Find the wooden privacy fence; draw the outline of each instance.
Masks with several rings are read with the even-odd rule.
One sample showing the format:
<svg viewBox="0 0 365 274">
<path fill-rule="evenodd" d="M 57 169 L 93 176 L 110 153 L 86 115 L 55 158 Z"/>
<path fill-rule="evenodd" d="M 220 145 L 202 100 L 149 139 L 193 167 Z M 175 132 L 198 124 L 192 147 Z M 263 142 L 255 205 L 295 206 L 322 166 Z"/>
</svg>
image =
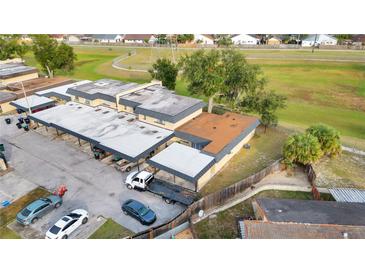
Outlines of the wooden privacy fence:
<svg viewBox="0 0 365 274">
<path fill-rule="evenodd" d="M 320 193 L 318 190 L 315 181 L 316 183 L 316 174 L 314 169 L 312 165 L 310 164 L 309 164 L 305 166 L 305 171 L 307 175 L 308 180 L 310 183 L 312 187 L 312 194 L 314 199 L 316 200 L 320 200 L 321 198 Z"/>
<path fill-rule="evenodd" d="M 190 220 L 193 215 L 198 214 L 200 210 L 205 211 L 224 204 L 226 202 L 231 199 L 236 195 L 241 193 L 255 184 L 259 182 L 268 175 L 280 170 L 281 170 L 281 158 L 269 166 L 265 168 L 257 173 L 221 190 L 214 193 L 208 195 L 195 202 L 188 207 L 185 211 L 169 222 L 154 228 L 138 233 L 130 238 L 143 239 L 149 239 L 154 238 L 183 223 Z"/>
</svg>

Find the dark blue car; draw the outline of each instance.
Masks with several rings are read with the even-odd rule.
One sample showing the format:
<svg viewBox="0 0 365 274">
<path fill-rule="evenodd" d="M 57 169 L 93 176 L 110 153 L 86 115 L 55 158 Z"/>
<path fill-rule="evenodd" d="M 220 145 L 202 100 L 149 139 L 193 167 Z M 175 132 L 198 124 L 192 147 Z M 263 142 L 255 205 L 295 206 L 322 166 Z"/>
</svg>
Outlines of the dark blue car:
<svg viewBox="0 0 365 274">
<path fill-rule="evenodd" d="M 151 209 L 140 202 L 132 199 L 128 199 L 122 206 L 122 210 L 124 214 L 129 215 L 134 218 L 138 220 L 141 224 L 145 225 L 149 225 L 153 224 L 156 220 L 156 216 L 155 212 L 151 210 Z"/>
</svg>

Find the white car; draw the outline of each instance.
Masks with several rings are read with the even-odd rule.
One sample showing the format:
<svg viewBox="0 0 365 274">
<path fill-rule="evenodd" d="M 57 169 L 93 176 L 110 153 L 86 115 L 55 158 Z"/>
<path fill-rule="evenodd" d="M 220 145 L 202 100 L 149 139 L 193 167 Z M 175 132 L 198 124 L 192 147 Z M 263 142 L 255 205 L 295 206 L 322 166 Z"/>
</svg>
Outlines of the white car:
<svg viewBox="0 0 365 274">
<path fill-rule="evenodd" d="M 63 217 L 54 225 L 47 231 L 46 235 L 46 239 L 67 239 L 69 235 L 73 232 L 80 226 L 87 223 L 89 216 L 87 211 L 82 209 L 76 209 L 69 214 Z"/>
</svg>

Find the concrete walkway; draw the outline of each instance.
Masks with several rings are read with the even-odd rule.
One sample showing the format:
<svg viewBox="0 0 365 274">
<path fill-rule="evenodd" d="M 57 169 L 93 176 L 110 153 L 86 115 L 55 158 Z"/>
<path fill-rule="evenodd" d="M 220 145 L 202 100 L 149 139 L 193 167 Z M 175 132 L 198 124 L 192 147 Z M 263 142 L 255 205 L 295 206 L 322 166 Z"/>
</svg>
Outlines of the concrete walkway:
<svg viewBox="0 0 365 274">
<path fill-rule="evenodd" d="M 247 189 L 240 194 L 237 195 L 232 199 L 221 206 L 205 211 L 203 217 L 193 216 L 192 221 L 194 224 L 212 215 L 230 208 L 248 199 L 262 191 L 269 190 L 295 191 L 311 192 L 311 186 L 307 179 L 306 175 L 303 171 L 297 170 L 292 176 L 288 176 L 286 171 L 279 172 L 269 175 L 259 182 L 252 187 Z"/>
</svg>

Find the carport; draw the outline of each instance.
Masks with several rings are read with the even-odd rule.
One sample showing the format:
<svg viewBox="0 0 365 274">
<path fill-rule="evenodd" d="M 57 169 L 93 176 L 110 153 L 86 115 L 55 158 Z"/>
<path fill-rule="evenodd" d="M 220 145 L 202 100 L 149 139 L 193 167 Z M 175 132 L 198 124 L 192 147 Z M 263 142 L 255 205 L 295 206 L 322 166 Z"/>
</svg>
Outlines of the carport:
<svg viewBox="0 0 365 274">
<path fill-rule="evenodd" d="M 47 110 L 31 115 L 30 118 L 35 121 L 48 127 L 52 127 L 56 129 L 69 134 L 86 141 L 105 151 L 113 154 L 131 162 L 137 162 L 141 159 L 147 157 L 152 152 L 173 137 L 173 131 L 160 128 L 137 120 L 134 115 L 126 113 L 118 113 L 116 110 L 101 106 L 97 107 L 92 107 L 73 102 L 69 102 L 64 105 L 60 105 L 51 109 Z"/>
<path fill-rule="evenodd" d="M 215 163 L 215 159 L 211 156 L 201 152 L 200 150 L 177 143 L 173 143 L 167 148 L 162 151 L 147 161 L 150 165 L 161 170 L 163 170 L 174 175 L 174 182 L 175 180 L 175 176 L 179 177 L 192 183 L 195 185 L 195 191 L 197 188 L 197 182 Z"/>
<path fill-rule="evenodd" d="M 25 112 L 29 112 L 29 108 L 33 114 L 34 113 L 48 108 L 54 107 L 55 103 L 54 100 L 48 98 L 35 95 L 31 95 L 31 96 L 24 97 L 15 101 L 14 101 L 9 104 Z"/>
</svg>

